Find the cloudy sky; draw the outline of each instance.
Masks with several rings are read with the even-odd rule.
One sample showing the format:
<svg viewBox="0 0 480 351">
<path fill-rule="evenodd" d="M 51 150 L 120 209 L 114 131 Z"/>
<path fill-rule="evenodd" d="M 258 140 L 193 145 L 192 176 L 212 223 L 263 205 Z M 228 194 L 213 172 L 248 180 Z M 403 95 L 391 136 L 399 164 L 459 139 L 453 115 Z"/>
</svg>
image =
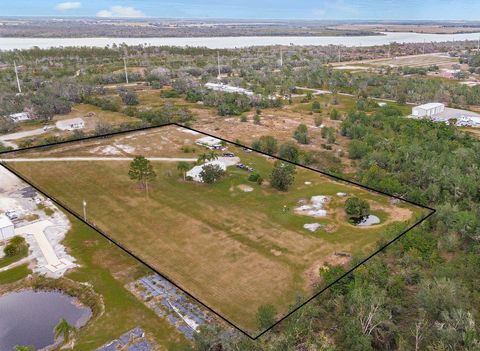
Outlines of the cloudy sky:
<svg viewBox="0 0 480 351">
<path fill-rule="evenodd" d="M 196 0 L 89 0 L 58 1 L 52 0 L 20 0 L 10 1 L 2 0 L 0 16 L 86 16 L 109 17 L 128 17 L 132 18 L 147 17 L 194 18 L 234 18 L 257 19 L 263 18 L 278 19 L 370 19 L 397 20 L 401 19 L 414 20 L 480 20 L 480 0 L 327 0 L 212 0 L 208 1 Z"/>
</svg>

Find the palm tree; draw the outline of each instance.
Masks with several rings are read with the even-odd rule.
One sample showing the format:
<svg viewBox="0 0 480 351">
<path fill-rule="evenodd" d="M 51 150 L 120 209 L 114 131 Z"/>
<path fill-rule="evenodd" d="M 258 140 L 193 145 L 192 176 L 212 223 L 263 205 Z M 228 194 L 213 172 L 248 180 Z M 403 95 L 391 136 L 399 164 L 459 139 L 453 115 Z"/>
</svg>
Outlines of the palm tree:
<svg viewBox="0 0 480 351">
<path fill-rule="evenodd" d="M 61 336 L 63 337 L 64 343 L 68 343 L 68 340 L 69 342 L 71 336 L 76 332 L 76 330 L 75 326 L 71 325 L 68 321 L 62 318 L 59 322 L 54 329 L 54 335 L 55 339 L 56 339 Z"/>
<path fill-rule="evenodd" d="M 30 345 L 16 345 L 14 348 L 15 351 L 34 351 L 34 347 Z"/>
<path fill-rule="evenodd" d="M 185 182 L 186 178 L 186 173 L 189 169 L 190 167 L 189 163 L 184 161 L 181 161 L 177 163 L 177 170 L 179 170 L 183 175 L 183 179 Z"/>
<path fill-rule="evenodd" d="M 215 151 L 212 150 L 207 153 L 208 159 L 208 161 L 212 161 L 218 159 L 219 156 L 218 155 Z"/>
</svg>

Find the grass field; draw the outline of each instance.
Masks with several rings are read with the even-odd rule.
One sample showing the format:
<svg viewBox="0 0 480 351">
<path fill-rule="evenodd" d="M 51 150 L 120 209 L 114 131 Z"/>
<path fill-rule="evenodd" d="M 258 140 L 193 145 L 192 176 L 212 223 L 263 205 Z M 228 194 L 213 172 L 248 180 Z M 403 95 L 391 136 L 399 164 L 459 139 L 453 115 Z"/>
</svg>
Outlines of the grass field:
<svg viewBox="0 0 480 351">
<path fill-rule="evenodd" d="M 87 200 L 88 220 L 118 242 L 222 315 L 245 330 L 257 331 L 256 314 L 260 305 L 271 304 L 275 306 L 279 317 L 286 313 L 298 296 L 310 296 L 321 283 L 319 268 L 324 265 L 349 264 L 334 254 L 340 251 L 363 257 L 373 251 L 379 241 L 388 239 L 389 226 L 397 222 L 411 223 L 423 213 L 421 209 L 406 203 L 395 205 L 390 203 L 388 197 L 337 181 L 315 172 L 298 167 L 294 184 L 288 192 L 278 192 L 266 184 L 260 185 L 248 181 L 248 172 L 231 167 L 222 181 L 211 186 L 183 180 L 176 168 L 176 162 L 153 161 L 158 177 L 152 185 L 149 198 L 128 178 L 129 161 L 106 161 L 97 160 L 85 162 L 72 161 L 50 162 L 13 162 L 9 164 L 33 183 L 78 213 L 82 213 L 82 201 Z M 151 131 L 45 149 L 23 153 L 14 156 L 22 157 L 103 156 L 120 147 L 123 156 L 141 153 L 146 156 L 179 157 L 182 146 L 192 146 L 195 139 L 199 137 L 170 126 Z M 344 197 L 336 196 L 339 191 L 368 200 L 373 211 L 383 221 L 378 225 L 360 228 L 349 223 L 343 209 Z M 330 196 L 326 217 L 318 218 L 297 214 L 294 210 L 300 200 L 307 200 L 316 195 Z M 231 145 L 227 148 L 241 158 L 241 162 L 254 168 L 264 179 L 268 179 L 274 162 L 256 153 L 247 153 Z M 311 233 L 303 228 L 304 223 L 321 223 L 324 229 Z M 194 157 L 204 150 L 197 146 L 196 150 L 182 157 Z M 254 188 L 252 192 L 246 193 L 241 190 L 241 184 Z"/>
</svg>

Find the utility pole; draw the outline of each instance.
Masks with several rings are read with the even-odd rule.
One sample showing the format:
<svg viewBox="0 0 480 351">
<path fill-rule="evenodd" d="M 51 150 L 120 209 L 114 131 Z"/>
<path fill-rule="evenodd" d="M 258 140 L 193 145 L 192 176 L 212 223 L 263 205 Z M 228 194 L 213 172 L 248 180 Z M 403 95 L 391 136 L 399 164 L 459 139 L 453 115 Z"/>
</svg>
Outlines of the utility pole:
<svg viewBox="0 0 480 351">
<path fill-rule="evenodd" d="M 477 40 L 477 51 L 480 51 L 480 38 L 478 39 Z"/>
<path fill-rule="evenodd" d="M 280 67 L 283 67 L 283 51 L 284 50 L 280 49 Z"/>
<path fill-rule="evenodd" d="M 423 54 L 425 54 L 425 39 L 423 42 Z"/>
<path fill-rule="evenodd" d="M 338 52 L 338 62 L 341 62 L 341 49 L 339 45 Z"/>
<path fill-rule="evenodd" d="M 218 75 L 218 79 L 220 79 L 221 75 L 220 59 L 220 54 L 218 50 L 217 53 L 217 61 Z"/>
<path fill-rule="evenodd" d="M 87 221 L 87 217 L 86 212 L 87 203 L 84 199 L 83 202 L 83 211 L 84 219 L 85 223 Z"/>
<path fill-rule="evenodd" d="M 17 85 L 18 89 L 18 93 L 21 94 L 22 92 L 19 79 L 17 65 L 16 67 L 16 63 L 14 60 L 14 67 L 16 78 Z"/>
<path fill-rule="evenodd" d="M 126 82 L 128 85 L 129 81 L 127 67 L 126 63 L 126 59 L 124 56 L 123 60 L 124 62 L 124 66 L 125 76 Z"/>
</svg>

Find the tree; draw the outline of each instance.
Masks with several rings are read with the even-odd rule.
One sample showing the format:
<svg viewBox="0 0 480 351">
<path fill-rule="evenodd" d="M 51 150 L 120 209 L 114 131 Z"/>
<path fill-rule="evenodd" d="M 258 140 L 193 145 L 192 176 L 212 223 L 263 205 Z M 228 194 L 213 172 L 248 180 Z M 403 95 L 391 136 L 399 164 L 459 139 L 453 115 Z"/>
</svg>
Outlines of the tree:
<svg viewBox="0 0 480 351">
<path fill-rule="evenodd" d="M 181 161 L 177 163 L 177 171 L 178 169 L 181 173 L 182 171 L 184 182 L 186 179 L 186 173 L 190 168 L 189 162 Z"/>
<path fill-rule="evenodd" d="M 257 319 L 258 325 L 260 329 L 265 329 L 270 327 L 275 321 L 276 310 L 274 306 L 270 304 L 266 304 L 259 307 L 257 313 Z"/>
<path fill-rule="evenodd" d="M 292 143 L 286 143 L 281 145 L 279 152 L 279 157 L 295 163 L 299 162 L 299 156 L 300 154 L 298 149 L 296 145 Z"/>
<path fill-rule="evenodd" d="M 130 106 L 134 105 L 138 105 L 139 103 L 138 97 L 136 93 L 132 91 L 128 91 L 123 94 L 122 95 L 122 99 L 123 103 Z"/>
<path fill-rule="evenodd" d="M 131 179 L 136 181 L 140 184 L 145 188 L 147 197 L 148 197 L 148 183 L 152 181 L 156 178 L 156 174 L 150 161 L 143 156 L 136 156 L 130 165 L 130 169 L 128 174 Z"/>
<path fill-rule="evenodd" d="M 369 203 L 365 200 L 355 197 L 351 197 L 346 200 L 345 205 L 345 211 L 350 217 L 358 219 L 364 217 L 368 216 L 370 213 L 370 207 Z"/>
<path fill-rule="evenodd" d="M 215 164 L 207 164 L 202 167 L 202 170 L 199 175 L 203 182 L 207 184 L 212 184 L 218 181 L 222 178 L 225 173 L 224 171 L 219 165 Z"/>
<path fill-rule="evenodd" d="M 214 151 L 212 150 L 208 151 L 208 152 L 200 154 L 197 159 L 197 163 L 199 164 L 211 161 L 218 159 L 218 154 Z"/>
<path fill-rule="evenodd" d="M 95 128 L 95 134 L 98 135 L 103 135 L 108 134 L 113 132 L 113 126 L 109 123 L 104 121 L 100 121 L 96 123 Z"/>
<path fill-rule="evenodd" d="M 306 125 L 304 124 L 299 124 L 295 130 L 293 136 L 296 141 L 301 144 L 308 144 L 309 142 L 308 133 L 308 129 Z"/>
<path fill-rule="evenodd" d="M 322 116 L 318 115 L 314 117 L 314 123 L 316 127 L 320 127 L 322 125 L 323 121 L 323 120 Z"/>
<path fill-rule="evenodd" d="M 277 161 L 271 174 L 270 181 L 272 187 L 278 190 L 283 191 L 287 191 L 289 187 L 293 184 L 295 177 L 295 172 L 296 172 L 294 164 L 279 162 Z"/>
<path fill-rule="evenodd" d="M 278 150 L 277 141 L 274 137 L 269 135 L 264 135 L 266 136 L 262 136 L 257 140 L 255 140 L 252 144 L 252 148 L 271 155 L 275 154 Z"/>
<path fill-rule="evenodd" d="M 62 318 L 56 326 L 55 325 L 54 331 L 54 335 L 55 339 L 62 337 L 64 342 L 65 343 L 69 343 L 68 342 L 72 336 L 76 331 L 76 328 L 72 325 L 66 320 Z"/>
<path fill-rule="evenodd" d="M 254 124 L 258 125 L 261 124 L 261 118 L 259 114 L 255 114 L 253 117 L 253 120 Z"/>
</svg>

